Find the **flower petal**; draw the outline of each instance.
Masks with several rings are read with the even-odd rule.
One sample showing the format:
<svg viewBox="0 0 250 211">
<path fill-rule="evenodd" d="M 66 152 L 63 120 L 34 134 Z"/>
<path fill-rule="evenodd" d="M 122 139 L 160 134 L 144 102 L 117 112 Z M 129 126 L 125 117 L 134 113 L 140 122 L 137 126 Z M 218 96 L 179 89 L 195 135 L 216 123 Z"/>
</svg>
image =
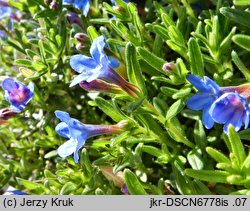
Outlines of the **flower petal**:
<svg viewBox="0 0 250 211">
<path fill-rule="evenodd" d="M 84 145 L 86 140 L 82 140 L 81 142 L 78 142 L 77 146 L 74 152 L 74 159 L 76 163 L 78 163 L 79 157 L 78 152 Z"/>
<path fill-rule="evenodd" d="M 60 122 L 56 127 L 55 130 L 59 135 L 65 138 L 70 138 L 70 134 L 68 125 L 64 122 Z"/>
<path fill-rule="evenodd" d="M 57 118 L 58 118 L 63 122 L 68 123 L 70 120 L 71 119 L 69 114 L 66 112 L 61 111 L 57 110 L 54 112 Z"/>
<path fill-rule="evenodd" d="M 187 80 L 200 91 L 207 92 L 209 92 L 209 88 L 205 85 L 204 81 L 199 77 L 195 75 L 190 74 L 186 76 Z"/>
<path fill-rule="evenodd" d="M 81 73 L 85 71 L 86 71 L 96 68 L 96 67 L 98 64 L 95 60 L 89 57 L 79 54 L 75 55 L 70 57 L 70 65 L 76 72 Z"/>
<path fill-rule="evenodd" d="M 215 94 L 220 93 L 220 88 L 214 81 L 209 78 L 210 77 L 205 76 L 204 79 L 205 85 L 211 87 L 213 89 L 213 93 Z"/>
<path fill-rule="evenodd" d="M 189 109 L 196 110 L 200 110 L 204 108 L 204 107 L 209 105 L 212 104 L 213 100 L 209 94 L 205 93 L 198 93 L 189 98 L 187 102 L 187 106 Z"/>
<path fill-rule="evenodd" d="M 96 63 L 100 64 L 101 62 L 101 57 L 105 56 L 107 57 L 104 51 L 104 48 L 106 44 L 104 36 L 100 36 L 96 38 L 95 38 L 91 46 L 90 51 L 90 52 L 92 56 L 96 62 Z"/>
<path fill-rule="evenodd" d="M 69 140 L 63 144 L 58 148 L 58 152 L 59 156 L 62 156 L 60 157 L 64 158 L 74 153 L 77 146 L 77 141 L 73 139 L 71 139 Z"/>
<path fill-rule="evenodd" d="M 17 82 L 13 79 L 11 78 L 7 78 L 3 80 L 2 83 L 2 87 L 3 89 L 9 91 L 7 92 L 12 92 L 18 89 L 19 87 L 18 83 L 15 83 Z"/>
<path fill-rule="evenodd" d="M 235 94 L 236 93 L 225 93 L 214 102 L 211 106 L 209 112 L 211 116 L 214 120 L 215 122 L 223 124 L 229 121 L 237 110 L 238 109 L 243 109 L 241 101 L 237 97 Z"/>
<path fill-rule="evenodd" d="M 228 127 L 230 123 L 233 127 L 234 127 L 236 132 L 239 131 L 242 125 L 242 119 L 243 111 L 239 110 L 236 110 L 234 114 L 233 115 L 226 123 L 223 128 L 224 131 L 227 135 L 228 133 Z"/>
<path fill-rule="evenodd" d="M 204 125 L 207 129 L 211 129 L 213 127 L 214 123 L 214 121 L 209 113 L 209 109 L 207 108 L 203 110 L 202 121 Z"/>
</svg>

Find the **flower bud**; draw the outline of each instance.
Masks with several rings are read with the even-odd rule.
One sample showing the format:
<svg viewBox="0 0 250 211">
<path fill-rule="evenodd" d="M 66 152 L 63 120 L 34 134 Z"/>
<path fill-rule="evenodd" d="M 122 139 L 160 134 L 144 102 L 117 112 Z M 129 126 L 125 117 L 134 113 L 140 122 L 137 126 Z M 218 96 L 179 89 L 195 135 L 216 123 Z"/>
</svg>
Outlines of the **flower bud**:
<svg viewBox="0 0 250 211">
<path fill-rule="evenodd" d="M 77 14 L 76 14 L 72 12 L 71 12 L 67 14 L 67 19 L 70 25 L 71 24 L 76 24 L 80 26 L 82 29 L 83 27 L 81 23 L 81 21 Z"/>
<path fill-rule="evenodd" d="M 87 47 L 81 43 L 77 43 L 76 45 L 76 49 L 80 51 L 84 49 L 85 48 Z"/>
<path fill-rule="evenodd" d="M 89 39 L 88 35 L 84 33 L 76 33 L 74 37 L 78 42 L 82 43 L 88 39 Z"/>
<path fill-rule="evenodd" d="M 0 110 L 0 119 L 2 120 L 6 120 L 12 117 L 13 115 L 14 117 L 17 113 L 12 111 L 10 108 L 4 108 Z"/>
<path fill-rule="evenodd" d="M 165 70 L 163 71 L 169 72 L 176 69 L 176 65 L 173 63 L 167 63 L 169 62 L 166 63 L 163 65 L 162 70 Z"/>
<path fill-rule="evenodd" d="M 58 9 L 58 3 L 54 0 L 50 3 L 50 6 L 49 4 L 50 9 L 54 10 L 54 11 Z"/>
</svg>

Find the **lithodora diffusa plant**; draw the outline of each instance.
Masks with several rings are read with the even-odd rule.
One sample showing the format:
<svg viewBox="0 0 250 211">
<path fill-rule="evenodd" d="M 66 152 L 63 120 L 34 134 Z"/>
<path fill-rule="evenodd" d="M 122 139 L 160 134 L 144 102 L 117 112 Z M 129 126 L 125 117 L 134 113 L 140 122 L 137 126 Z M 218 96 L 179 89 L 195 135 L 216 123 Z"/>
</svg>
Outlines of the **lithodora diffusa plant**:
<svg viewBox="0 0 250 211">
<path fill-rule="evenodd" d="M 0 189 L 3 194 L 9 186 L 28 194 L 97 194 L 141 194 L 205 194 L 250 194 L 249 111 L 250 76 L 249 72 L 250 32 L 250 3 L 244 0 L 189 0 L 132 1 L 114 0 L 110 1 L 94 0 L 35 0 L 0 0 L 0 79 L 2 88 L 0 118 Z"/>
</svg>

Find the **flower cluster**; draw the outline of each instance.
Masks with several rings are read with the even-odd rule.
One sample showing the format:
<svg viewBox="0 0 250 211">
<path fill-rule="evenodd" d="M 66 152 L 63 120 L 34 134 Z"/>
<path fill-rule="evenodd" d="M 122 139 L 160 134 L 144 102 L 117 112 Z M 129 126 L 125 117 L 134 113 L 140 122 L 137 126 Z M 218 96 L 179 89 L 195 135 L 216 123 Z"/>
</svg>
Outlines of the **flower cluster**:
<svg viewBox="0 0 250 211">
<path fill-rule="evenodd" d="M 202 122 L 207 129 L 213 128 L 214 122 L 221 124 L 224 124 L 224 132 L 228 134 L 228 128 L 229 124 L 233 125 L 236 131 L 240 130 L 244 122 L 245 129 L 249 126 L 250 109 L 248 105 L 249 97 L 249 92 L 250 84 L 243 85 L 239 86 L 223 87 L 219 87 L 215 82 L 206 76 L 205 76 L 203 80 L 199 77 L 194 75 L 187 75 L 188 81 L 194 85 L 199 92 L 188 99 L 187 104 L 187 108 L 194 110 L 203 110 Z"/>
<path fill-rule="evenodd" d="M 70 60 L 70 64 L 73 69 L 80 74 L 74 78 L 70 85 L 70 87 L 74 86 L 78 84 L 87 91 L 99 91 L 117 94 L 122 93 L 122 89 L 129 94 L 134 95 L 138 92 L 138 88 L 128 82 L 112 69 L 119 66 L 119 62 L 113 58 L 106 55 L 105 51 L 105 47 L 108 47 L 106 42 L 104 36 L 100 36 L 93 40 L 90 50 L 91 57 L 80 54 L 71 56 Z M 61 111 L 55 111 L 55 114 L 62 122 L 57 125 L 55 129 L 58 134 L 63 137 L 70 139 L 58 148 L 58 154 L 64 158 L 74 153 L 74 159 L 77 164 L 79 158 L 78 151 L 83 147 L 87 139 L 90 137 L 103 134 L 119 133 L 123 131 L 125 124 L 121 122 L 115 125 L 88 125 L 82 123 L 76 119 L 70 117 L 68 113 Z"/>
</svg>

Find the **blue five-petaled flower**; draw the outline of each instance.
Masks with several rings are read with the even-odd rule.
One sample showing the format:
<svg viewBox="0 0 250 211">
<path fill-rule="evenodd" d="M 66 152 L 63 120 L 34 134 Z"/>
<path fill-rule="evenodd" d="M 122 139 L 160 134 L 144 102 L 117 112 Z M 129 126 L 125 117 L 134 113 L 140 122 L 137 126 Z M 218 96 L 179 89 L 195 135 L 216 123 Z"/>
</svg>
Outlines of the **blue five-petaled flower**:
<svg viewBox="0 0 250 211">
<path fill-rule="evenodd" d="M 89 11 L 90 7 L 90 0 L 63 0 L 63 3 L 71 4 L 76 8 L 82 11 L 84 16 L 86 17 Z"/>
<path fill-rule="evenodd" d="M 25 107 L 30 101 L 33 97 L 34 93 L 33 95 L 34 88 L 33 83 L 30 82 L 28 86 L 24 85 L 24 84 L 14 80 L 15 79 L 9 78 L 7 78 L 2 81 L 2 87 L 5 91 L 5 97 L 11 104 L 11 105 L 10 109 L 14 112 L 18 113 L 24 110 Z"/>
<path fill-rule="evenodd" d="M 229 124 L 233 125 L 236 131 L 240 130 L 243 123 L 246 129 L 249 124 L 250 113 L 250 109 L 248 105 L 249 92 L 247 90 L 250 88 L 249 85 L 245 85 L 232 87 L 220 87 L 213 81 L 209 78 L 205 76 L 203 81 L 200 77 L 193 75 L 187 75 L 187 79 L 196 87 L 199 92 L 188 99 L 187 103 L 187 107 L 193 110 L 203 110 L 202 122 L 207 129 L 213 128 L 214 122 L 221 124 L 225 124 L 223 129 L 225 133 L 228 133 L 228 128 Z"/>
<path fill-rule="evenodd" d="M 196 87 L 199 92 L 193 96 L 189 98 L 187 102 L 187 106 L 189 109 L 196 110 L 203 110 L 202 123 L 203 121 L 204 126 L 208 129 L 212 128 L 214 124 L 214 120 L 212 118 L 209 113 L 209 110 L 212 104 L 221 94 L 220 87 L 213 81 L 209 78 L 205 76 L 203 81 L 200 77 L 191 74 L 186 76 L 190 83 L 191 83 Z"/>
<path fill-rule="evenodd" d="M 55 113 L 56 117 L 60 119 L 63 122 L 61 122 L 57 125 L 55 129 L 57 133 L 61 136 L 65 138 L 68 138 L 69 140 L 63 144 L 58 148 L 58 154 L 62 157 L 64 158 L 72 154 L 74 154 L 74 159 L 76 163 L 78 163 L 79 157 L 78 152 L 85 144 L 86 140 L 90 137 L 103 134 L 117 133 L 121 131 L 121 126 L 117 125 L 94 125 L 84 124 L 82 123 L 78 120 L 70 117 L 70 115 L 66 112 L 56 110 Z"/>
</svg>

